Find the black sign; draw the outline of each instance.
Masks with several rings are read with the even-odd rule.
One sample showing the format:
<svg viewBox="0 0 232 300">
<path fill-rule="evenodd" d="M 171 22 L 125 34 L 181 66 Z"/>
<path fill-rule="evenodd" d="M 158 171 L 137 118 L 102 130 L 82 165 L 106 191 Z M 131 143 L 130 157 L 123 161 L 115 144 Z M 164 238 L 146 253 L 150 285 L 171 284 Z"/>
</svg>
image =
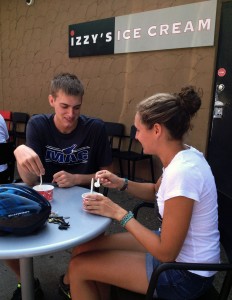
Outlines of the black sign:
<svg viewBox="0 0 232 300">
<path fill-rule="evenodd" d="M 99 55 L 114 54 L 114 40 L 115 22 L 115 18 L 109 18 L 100 20 L 71 25 L 69 25 L 69 57 L 77 57 L 84 56 Z"/>
</svg>

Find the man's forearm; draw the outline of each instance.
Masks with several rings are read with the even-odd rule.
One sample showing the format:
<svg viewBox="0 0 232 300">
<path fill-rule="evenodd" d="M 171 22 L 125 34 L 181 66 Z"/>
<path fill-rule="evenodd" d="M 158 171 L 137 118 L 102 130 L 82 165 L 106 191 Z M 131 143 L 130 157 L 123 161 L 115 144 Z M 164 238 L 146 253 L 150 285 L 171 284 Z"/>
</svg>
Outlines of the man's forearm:
<svg viewBox="0 0 232 300">
<path fill-rule="evenodd" d="M 91 183 L 91 179 L 94 178 L 96 173 L 91 173 L 93 174 L 77 174 L 73 175 L 75 176 L 75 185 L 90 185 Z M 110 165 L 105 167 L 100 168 L 100 170 L 107 170 L 111 172 L 113 171 L 113 164 Z"/>
</svg>

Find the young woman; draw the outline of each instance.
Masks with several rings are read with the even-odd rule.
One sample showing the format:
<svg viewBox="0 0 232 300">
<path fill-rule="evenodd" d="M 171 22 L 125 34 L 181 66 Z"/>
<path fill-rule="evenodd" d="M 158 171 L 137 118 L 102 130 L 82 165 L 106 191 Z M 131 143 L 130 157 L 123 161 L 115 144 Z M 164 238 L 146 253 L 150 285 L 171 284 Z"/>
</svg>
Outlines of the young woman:
<svg viewBox="0 0 232 300">
<path fill-rule="evenodd" d="M 152 271 L 161 262 L 175 261 L 180 262 L 198 262 L 218 263 L 220 254 L 219 245 L 217 202 L 217 195 L 214 178 L 210 168 L 203 155 L 198 150 L 183 143 L 183 137 L 190 128 L 190 121 L 199 109 L 201 104 L 200 97 L 193 87 L 185 87 L 177 94 L 156 94 L 138 104 L 134 123 L 137 129 L 136 137 L 142 145 L 145 153 L 157 155 L 163 164 L 163 174 L 156 184 L 127 181 L 105 170 L 97 172 L 96 176 L 104 186 L 124 190 L 147 201 L 153 201 L 157 197 L 159 211 L 163 219 L 161 232 L 154 232 L 146 228 L 133 218 L 133 214 L 116 204 L 108 198 L 100 195 L 89 195 L 83 202 L 84 209 L 90 213 L 109 217 L 118 221 L 127 229 L 127 233 L 122 233 L 99 237 L 75 249 L 69 268 L 69 276 L 72 299 L 95 300 L 109 300 L 109 288 L 111 284 L 137 292 L 146 294 Z M 206 291 L 212 283 L 215 272 L 207 271 L 189 271 L 169 270 L 161 274 L 155 294 L 162 299 L 195 299 Z"/>
</svg>

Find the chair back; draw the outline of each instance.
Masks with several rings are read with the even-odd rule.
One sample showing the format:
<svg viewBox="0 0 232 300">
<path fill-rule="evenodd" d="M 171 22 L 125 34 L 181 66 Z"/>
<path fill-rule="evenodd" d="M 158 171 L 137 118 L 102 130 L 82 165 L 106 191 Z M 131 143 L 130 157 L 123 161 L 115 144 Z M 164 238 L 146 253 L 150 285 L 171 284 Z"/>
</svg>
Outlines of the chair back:
<svg viewBox="0 0 232 300">
<path fill-rule="evenodd" d="M 122 138 L 124 135 L 124 124 L 113 122 L 104 122 L 105 124 L 107 134 L 109 138 L 109 140 L 111 147 L 112 151 L 119 151 L 121 147 L 121 144 Z M 113 142 L 116 141 L 117 139 L 117 142 Z"/>
<path fill-rule="evenodd" d="M 220 241 L 226 253 L 226 255 L 230 263 L 232 263 L 232 211 L 232 199 L 230 198 L 222 192 L 218 190 L 218 209 L 219 223 L 220 237 Z"/>
<path fill-rule="evenodd" d="M 135 139 L 137 129 L 136 128 L 133 124 L 131 127 L 130 134 L 130 139 L 128 148 L 128 152 L 130 152 L 134 150 L 132 149 L 136 147 L 137 151 L 138 149 L 140 150 L 140 154 L 143 155 L 143 150 L 140 143 L 136 141 L 138 140 Z"/>
<path fill-rule="evenodd" d="M 0 110 L 0 113 L 4 119 L 6 123 L 8 131 L 9 131 L 9 133 L 12 128 L 12 112 L 10 111 L 4 110 Z"/>
<path fill-rule="evenodd" d="M 8 142 L 6 143 L 0 143 L 0 164 L 7 164 L 8 166 L 9 175 L 8 182 L 5 183 L 10 183 L 14 181 L 14 177 L 15 163 L 16 160 L 14 154 L 15 147 L 14 142 Z"/>
<path fill-rule="evenodd" d="M 12 119 L 13 123 L 18 124 L 16 123 L 27 124 L 28 121 L 30 117 L 28 113 L 20 112 L 13 112 L 12 115 Z"/>
<path fill-rule="evenodd" d="M 26 139 L 26 128 L 28 121 L 30 117 L 29 114 L 21 112 L 14 112 L 12 113 L 13 131 L 13 139 L 16 144 L 16 138 L 21 138 Z"/>
</svg>

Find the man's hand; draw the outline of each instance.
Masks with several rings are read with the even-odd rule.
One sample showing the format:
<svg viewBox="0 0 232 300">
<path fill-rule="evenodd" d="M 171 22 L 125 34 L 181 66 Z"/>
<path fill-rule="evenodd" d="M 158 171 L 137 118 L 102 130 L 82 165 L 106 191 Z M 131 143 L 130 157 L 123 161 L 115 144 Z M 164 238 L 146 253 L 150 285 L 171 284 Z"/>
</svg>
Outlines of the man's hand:
<svg viewBox="0 0 232 300">
<path fill-rule="evenodd" d="M 56 182 L 59 188 L 60 187 L 71 187 L 75 185 L 76 185 L 75 179 L 75 175 L 77 174 L 73 174 L 63 171 L 62 171 L 55 173 L 53 176 L 53 182 Z"/>
<path fill-rule="evenodd" d="M 31 174 L 38 176 L 43 175 L 44 175 L 45 171 L 45 170 L 41 161 L 39 157 L 34 150 L 33 150 L 29 147 L 25 145 L 20 145 L 15 149 L 14 154 L 16 158 L 18 167 L 21 174 L 20 175 L 22 178 L 27 175 L 27 177 Z"/>
</svg>

